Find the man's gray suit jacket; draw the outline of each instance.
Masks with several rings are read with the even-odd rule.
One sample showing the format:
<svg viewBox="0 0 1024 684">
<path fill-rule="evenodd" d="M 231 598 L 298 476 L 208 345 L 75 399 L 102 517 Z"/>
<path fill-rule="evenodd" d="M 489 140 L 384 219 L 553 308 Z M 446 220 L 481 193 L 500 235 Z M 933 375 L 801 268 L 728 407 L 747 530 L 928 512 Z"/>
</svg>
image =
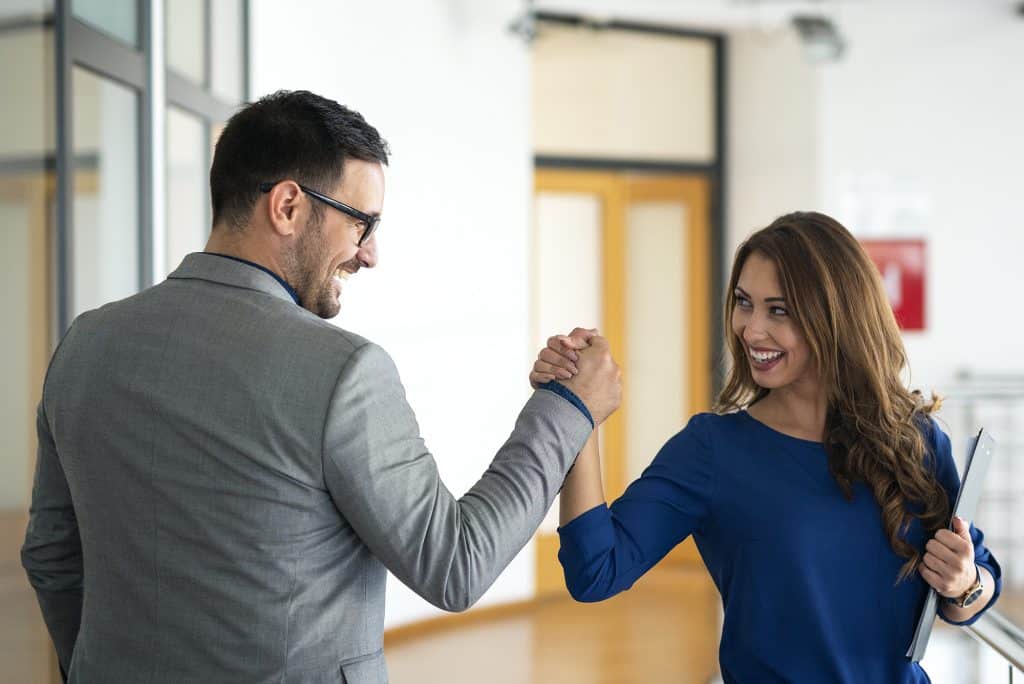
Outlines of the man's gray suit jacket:
<svg viewBox="0 0 1024 684">
<path fill-rule="evenodd" d="M 382 650 L 386 568 L 433 605 L 456 612 L 473 605 L 535 532 L 592 428 L 587 416 L 562 396 L 540 389 L 527 401 L 511 434 L 479 481 L 458 501 L 445 487 L 420 434 L 393 362 L 379 346 L 320 319 L 296 305 L 279 282 L 258 268 L 215 255 L 191 254 L 162 284 L 78 317 L 52 358 L 37 416 L 39 446 L 30 522 L 21 556 L 69 681 L 81 684 L 288 683 L 379 683 L 387 680 Z M 488 387 L 466 385 L 466 403 Z"/>
</svg>

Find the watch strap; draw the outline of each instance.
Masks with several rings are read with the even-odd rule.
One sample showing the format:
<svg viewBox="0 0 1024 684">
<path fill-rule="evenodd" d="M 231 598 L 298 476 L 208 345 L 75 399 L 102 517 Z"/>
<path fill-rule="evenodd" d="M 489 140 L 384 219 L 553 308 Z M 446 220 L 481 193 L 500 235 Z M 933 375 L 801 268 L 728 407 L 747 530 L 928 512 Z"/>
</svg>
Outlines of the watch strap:
<svg viewBox="0 0 1024 684">
<path fill-rule="evenodd" d="M 953 605 L 962 608 L 966 607 L 974 603 L 982 594 L 984 587 L 980 573 L 980 567 L 975 563 L 976 572 L 976 576 L 975 580 L 964 593 L 955 597 L 943 597 L 945 603 Z"/>
</svg>

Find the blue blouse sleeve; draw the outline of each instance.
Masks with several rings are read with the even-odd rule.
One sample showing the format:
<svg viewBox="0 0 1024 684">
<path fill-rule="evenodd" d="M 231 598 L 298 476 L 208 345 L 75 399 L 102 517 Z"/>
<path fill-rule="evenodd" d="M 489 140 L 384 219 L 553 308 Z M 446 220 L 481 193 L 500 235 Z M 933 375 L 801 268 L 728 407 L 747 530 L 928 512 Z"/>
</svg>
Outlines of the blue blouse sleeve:
<svg viewBox="0 0 1024 684">
<path fill-rule="evenodd" d="M 961 482 L 952 455 L 950 440 L 933 419 L 931 425 L 931 443 L 935 469 L 937 478 L 949 496 L 950 506 L 954 505 L 959 491 Z M 958 622 L 948 619 L 940 609 L 938 613 L 939 617 L 947 623 L 964 626 L 972 624 L 995 603 L 1001 593 L 1002 583 L 1002 572 L 999 564 L 989 549 L 984 545 L 984 533 L 972 524 L 970 526 L 970 535 L 974 545 L 976 565 L 986 568 L 994 579 L 995 584 L 993 596 L 983 610 L 965 621 Z"/>
<path fill-rule="evenodd" d="M 568 591 L 578 601 L 591 602 L 603 600 L 627 589 L 675 546 L 695 531 L 700 531 L 708 519 L 713 486 L 711 450 L 706 434 L 706 415 L 698 415 L 691 420 L 685 429 L 670 439 L 661 449 L 651 464 L 611 507 L 602 504 L 582 514 L 559 529 L 561 547 L 558 556 L 563 568 Z"/>
</svg>

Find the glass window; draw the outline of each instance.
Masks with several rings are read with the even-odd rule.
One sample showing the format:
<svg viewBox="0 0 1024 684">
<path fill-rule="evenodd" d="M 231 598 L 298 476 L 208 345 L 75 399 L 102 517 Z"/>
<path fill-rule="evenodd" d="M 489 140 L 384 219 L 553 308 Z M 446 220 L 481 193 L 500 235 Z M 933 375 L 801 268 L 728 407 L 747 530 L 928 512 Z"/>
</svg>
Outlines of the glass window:
<svg viewBox="0 0 1024 684">
<path fill-rule="evenodd" d="M 232 102 L 239 102 L 245 98 L 244 87 L 244 46 L 243 42 L 244 18 L 242 0 L 218 0 L 211 4 L 213 35 L 211 49 L 213 53 L 211 67 L 212 90 L 215 94 Z"/>
<path fill-rule="evenodd" d="M 100 30 L 135 47 L 139 45 L 138 6 L 137 0 L 72 0 L 72 12 L 74 16 Z"/>
<path fill-rule="evenodd" d="M 167 115 L 167 156 L 166 269 L 168 273 L 176 269 L 184 256 L 191 252 L 202 251 L 209 233 L 208 207 L 210 202 L 207 180 L 207 162 L 204 120 L 175 107 L 169 107 Z"/>
<path fill-rule="evenodd" d="M 197 84 L 205 85 L 206 55 L 205 51 L 206 17 L 204 10 L 204 0 L 174 0 L 165 4 L 166 49 L 167 66 Z M 213 5 L 220 5 L 222 0 L 216 0 Z"/>
<path fill-rule="evenodd" d="M 139 287 L 139 155 L 138 141 L 139 117 L 138 94 L 134 91 L 76 66 L 72 80 L 73 97 L 74 183 L 72 253 L 72 311 L 74 315 L 136 292 Z"/>
</svg>

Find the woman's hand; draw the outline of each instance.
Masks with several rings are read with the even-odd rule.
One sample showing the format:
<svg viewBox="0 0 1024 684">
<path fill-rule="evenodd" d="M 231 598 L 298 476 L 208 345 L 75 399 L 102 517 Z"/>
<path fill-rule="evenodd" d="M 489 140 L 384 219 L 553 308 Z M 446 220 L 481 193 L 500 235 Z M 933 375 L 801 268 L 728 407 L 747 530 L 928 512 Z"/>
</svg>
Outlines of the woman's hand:
<svg viewBox="0 0 1024 684">
<path fill-rule="evenodd" d="M 578 374 L 578 369 L 575 364 L 579 359 L 576 351 L 587 347 L 591 338 L 597 334 L 597 329 L 576 328 L 568 335 L 558 335 L 550 337 L 547 342 L 547 346 L 540 351 L 529 377 L 531 385 L 534 389 L 547 382 L 554 380 L 567 380 Z"/>
<path fill-rule="evenodd" d="M 969 525 L 959 517 L 953 517 L 953 530 L 939 530 L 927 544 L 919 571 L 923 579 L 942 596 L 952 598 L 961 597 L 974 583 L 978 573 L 975 563 L 974 546 L 970 534 Z"/>
</svg>

